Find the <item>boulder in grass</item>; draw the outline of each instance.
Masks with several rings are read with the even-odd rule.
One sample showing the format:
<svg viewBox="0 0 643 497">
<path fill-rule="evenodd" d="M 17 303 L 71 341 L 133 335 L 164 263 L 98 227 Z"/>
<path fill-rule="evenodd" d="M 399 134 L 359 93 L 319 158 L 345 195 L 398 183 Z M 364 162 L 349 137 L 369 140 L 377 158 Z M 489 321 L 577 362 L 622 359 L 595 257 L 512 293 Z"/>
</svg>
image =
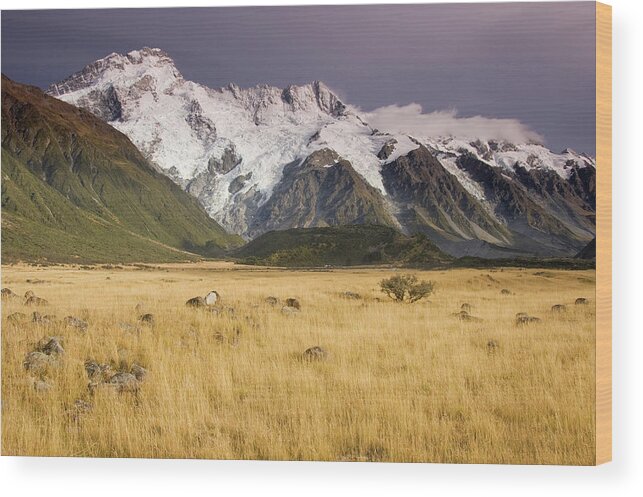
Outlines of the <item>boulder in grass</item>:
<svg viewBox="0 0 643 497">
<path fill-rule="evenodd" d="M 510 290 L 506 289 L 502 289 L 500 292 L 501 295 L 506 295 L 504 296 L 511 295 L 512 295 L 512 292 Z"/>
<path fill-rule="evenodd" d="M 63 340 L 62 337 L 44 337 L 39 343 L 36 350 L 51 356 L 56 356 L 63 355 L 65 351 L 62 345 Z"/>
<path fill-rule="evenodd" d="M 34 311 L 32 314 L 32 322 L 37 323 L 43 325 L 50 325 L 55 324 L 56 320 L 56 316 L 52 315 L 44 315 L 38 312 L 39 311 Z"/>
<path fill-rule="evenodd" d="M 498 350 L 499 346 L 499 342 L 498 341 L 494 339 L 490 339 L 487 343 L 487 351 L 490 353 L 494 353 Z"/>
<path fill-rule="evenodd" d="M 25 314 L 21 312 L 16 312 L 7 316 L 7 320 L 12 323 L 16 324 L 17 323 L 23 323 L 27 320 L 28 316 Z"/>
<path fill-rule="evenodd" d="M 294 309 L 296 309 L 300 310 L 301 308 L 300 302 L 295 298 L 289 298 L 285 300 L 286 307 L 296 308 Z"/>
<path fill-rule="evenodd" d="M 31 290 L 29 290 L 25 292 L 24 297 L 25 300 L 29 299 L 31 297 L 35 296 L 35 293 Z"/>
<path fill-rule="evenodd" d="M 588 305 L 589 303 L 588 299 L 584 298 L 577 298 L 575 301 L 575 305 Z"/>
<path fill-rule="evenodd" d="M 130 373 L 133 374 L 137 381 L 142 382 L 146 377 L 148 373 L 147 369 L 144 368 L 138 364 L 134 363 L 131 367 L 130 369 Z"/>
<path fill-rule="evenodd" d="M 320 346 L 314 346 L 305 350 L 303 354 L 303 359 L 310 361 L 319 361 L 324 360 L 328 358 L 328 352 Z"/>
<path fill-rule="evenodd" d="M 267 298 L 266 296 L 265 303 L 272 306 L 273 306 L 277 305 L 279 301 L 278 298 L 277 298 L 273 296 L 268 296 Z"/>
<path fill-rule="evenodd" d="M 358 300 L 362 298 L 360 294 L 355 292 L 347 291 L 345 291 L 340 293 L 340 297 L 350 300 Z"/>
<path fill-rule="evenodd" d="M 154 315 L 150 313 L 145 313 L 147 314 L 144 314 L 139 317 L 139 321 L 143 324 L 147 325 L 152 326 L 155 324 L 155 320 Z"/>
<path fill-rule="evenodd" d="M 88 322 L 77 317 L 72 316 L 68 316 L 63 319 L 63 323 L 69 328 L 73 328 L 83 333 L 88 330 Z"/>
<path fill-rule="evenodd" d="M 208 293 L 205 297 L 205 304 L 208 306 L 214 306 L 219 303 L 221 299 L 219 294 L 217 291 L 213 290 Z"/>
<path fill-rule="evenodd" d="M 551 307 L 551 311 L 557 313 L 565 312 L 567 309 L 565 305 L 561 304 L 556 304 Z"/>
<path fill-rule="evenodd" d="M 462 312 L 463 311 L 470 313 L 472 309 L 472 306 L 468 303 L 463 303 L 460 308 Z"/>
<path fill-rule="evenodd" d="M 53 385 L 45 380 L 41 379 L 39 379 L 34 381 L 33 386 L 35 391 L 39 393 L 45 393 L 49 391 L 53 388 Z"/>
<path fill-rule="evenodd" d="M 45 306 L 49 304 L 49 302 L 45 299 L 33 295 L 29 297 L 25 300 L 25 305 L 30 306 Z"/>
<path fill-rule="evenodd" d="M 199 296 L 197 296 L 186 301 L 186 306 L 196 308 L 202 308 L 206 306 L 206 303 L 204 298 Z"/>
<path fill-rule="evenodd" d="M 541 321 L 541 319 L 537 317 L 526 315 L 525 316 L 521 316 L 516 318 L 516 325 L 526 325 L 536 323 Z"/>
<path fill-rule="evenodd" d="M 52 356 L 36 350 L 28 353 L 23 362 L 23 367 L 30 373 L 37 375 L 41 375 L 48 371 L 50 367 L 57 365 L 57 356 Z"/>
<path fill-rule="evenodd" d="M 119 393 L 130 392 L 138 392 L 140 384 L 136 377 L 132 373 L 124 372 L 119 372 L 112 376 L 107 383 L 110 386 L 115 388 Z"/>
<path fill-rule="evenodd" d="M 1 296 L 2 300 L 11 300 L 20 299 L 19 295 L 15 293 L 10 289 L 6 287 L 1 289 Z"/>
</svg>

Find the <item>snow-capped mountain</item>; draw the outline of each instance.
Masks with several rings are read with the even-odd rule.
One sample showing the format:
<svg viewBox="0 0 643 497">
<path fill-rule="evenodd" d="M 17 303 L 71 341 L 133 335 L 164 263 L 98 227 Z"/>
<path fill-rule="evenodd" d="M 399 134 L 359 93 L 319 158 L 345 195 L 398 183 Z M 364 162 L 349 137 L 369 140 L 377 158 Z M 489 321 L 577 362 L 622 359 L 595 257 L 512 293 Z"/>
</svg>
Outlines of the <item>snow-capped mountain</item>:
<svg viewBox="0 0 643 497">
<path fill-rule="evenodd" d="M 167 54 L 159 49 L 146 48 L 123 55 L 113 53 L 48 88 L 47 93 L 94 113 L 127 135 L 149 160 L 201 201 L 211 216 L 232 231 L 249 239 L 271 229 L 373 222 L 395 226 L 405 232 L 424 231 L 444 249 L 456 255 L 468 253 L 494 256 L 526 253 L 545 255 L 573 255 L 594 237 L 594 197 L 595 165 L 593 158 L 567 150 L 558 155 L 535 143 L 520 144 L 455 137 L 414 136 L 374 129 L 360 117 L 360 111 L 343 103 L 323 82 L 279 88 L 264 85 L 243 89 L 233 84 L 215 90 L 185 79 Z"/>
</svg>

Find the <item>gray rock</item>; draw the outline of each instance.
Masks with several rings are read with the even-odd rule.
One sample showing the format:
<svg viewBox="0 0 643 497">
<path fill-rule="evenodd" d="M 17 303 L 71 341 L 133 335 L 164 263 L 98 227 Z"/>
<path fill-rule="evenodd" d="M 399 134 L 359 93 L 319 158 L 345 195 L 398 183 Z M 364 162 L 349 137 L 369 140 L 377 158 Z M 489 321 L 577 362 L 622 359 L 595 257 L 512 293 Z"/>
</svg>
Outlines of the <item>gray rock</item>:
<svg viewBox="0 0 643 497">
<path fill-rule="evenodd" d="M 142 382 L 146 378 L 148 373 L 147 369 L 144 368 L 138 364 L 134 363 L 131 367 L 130 369 L 130 373 L 133 374 L 137 381 Z"/>
<path fill-rule="evenodd" d="M 1 289 L 1 296 L 2 300 L 12 300 L 19 299 L 20 297 L 10 289 L 6 287 Z"/>
<path fill-rule="evenodd" d="M 242 162 L 242 158 L 238 154 L 233 144 L 229 144 L 224 151 L 220 158 L 214 157 L 214 156 L 209 159 L 208 166 L 208 170 L 213 173 L 226 174 L 236 167 Z"/>
<path fill-rule="evenodd" d="M 45 299 L 33 295 L 29 297 L 25 300 L 25 305 L 32 306 L 45 306 L 49 304 L 49 302 Z"/>
<path fill-rule="evenodd" d="M 155 324 L 155 320 L 154 315 L 150 313 L 145 313 L 147 314 L 144 314 L 139 317 L 139 321 L 143 324 L 149 325 L 151 326 Z"/>
<path fill-rule="evenodd" d="M 204 298 L 199 296 L 197 296 L 186 301 L 186 306 L 196 308 L 201 308 L 206 306 L 206 303 Z"/>
<path fill-rule="evenodd" d="M 520 316 L 516 318 L 516 325 L 525 325 L 534 323 L 542 321 L 540 319 L 540 318 L 532 316 L 526 315 L 522 316 Z"/>
<path fill-rule="evenodd" d="M 481 322 L 482 320 L 483 319 L 470 315 L 467 311 L 463 310 L 459 312 L 454 314 L 458 319 L 464 322 Z"/>
<path fill-rule="evenodd" d="M 126 392 L 137 392 L 139 389 L 139 382 L 136 378 L 132 373 L 120 372 L 113 375 L 109 380 L 107 384 L 117 389 L 117 391 L 121 393 Z"/>
<path fill-rule="evenodd" d="M 51 356 L 39 351 L 32 351 L 27 354 L 23 362 L 23 367 L 29 372 L 35 374 L 43 374 L 51 367 L 57 365 L 57 360 L 55 356 Z"/>
<path fill-rule="evenodd" d="M 319 361 L 324 360 L 328 358 L 328 352 L 320 346 L 315 346 L 305 350 L 303 354 L 303 359 L 310 361 Z"/>
<path fill-rule="evenodd" d="M 208 293 L 205 297 L 204 301 L 207 306 L 213 306 L 220 302 L 220 297 L 219 293 L 215 290 L 213 290 Z"/>
<path fill-rule="evenodd" d="M 340 293 L 340 297 L 351 300 L 358 300 L 362 298 L 361 295 L 355 292 L 347 291 Z"/>
<path fill-rule="evenodd" d="M 395 149 L 395 145 L 397 144 L 397 139 L 391 139 L 386 142 L 381 148 L 377 155 L 380 160 L 384 160 L 388 159 Z"/>
<path fill-rule="evenodd" d="M 68 316 L 63 319 L 63 323 L 68 327 L 73 328 L 79 331 L 85 333 L 88 329 L 88 322 L 77 317 L 72 316 Z"/>
<path fill-rule="evenodd" d="M 61 344 L 63 340 L 61 337 L 44 337 L 39 343 L 37 349 L 39 351 L 50 356 L 63 355 L 65 351 Z"/>
<path fill-rule="evenodd" d="M 56 320 L 56 316 L 52 315 L 43 315 L 40 313 L 36 311 L 35 310 L 32 314 L 32 322 L 37 323 L 43 325 L 51 325 L 55 323 L 57 319 Z"/>
<path fill-rule="evenodd" d="M 35 391 L 41 393 L 47 392 L 51 390 L 54 386 L 52 384 L 44 380 L 39 379 L 34 381 L 33 386 Z"/>
<path fill-rule="evenodd" d="M 287 307 L 291 307 L 300 310 L 301 306 L 299 301 L 295 298 L 287 298 L 285 302 Z"/>
<path fill-rule="evenodd" d="M 23 313 L 19 312 L 15 312 L 15 313 L 10 314 L 7 318 L 8 321 L 12 323 L 24 323 L 27 319 L 27 315 Z"/>
</svg>

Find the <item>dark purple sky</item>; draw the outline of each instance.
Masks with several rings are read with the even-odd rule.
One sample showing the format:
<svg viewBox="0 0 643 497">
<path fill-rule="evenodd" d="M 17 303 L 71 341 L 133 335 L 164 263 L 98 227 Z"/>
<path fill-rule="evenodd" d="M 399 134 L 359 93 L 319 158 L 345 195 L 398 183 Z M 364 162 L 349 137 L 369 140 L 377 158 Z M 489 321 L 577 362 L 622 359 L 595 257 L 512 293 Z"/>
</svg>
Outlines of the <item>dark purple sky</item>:
<svg viewBox="0 0 643 497">
<path fill-rule="evenodd" d="M 518 119 L 546 138 L 546 144 L 555 151 L 567 147 L 595 154 L 595 89 L 594 2 L 557 3 L 440 4 L 412 5 L 277 7 L 15 11 L 2 11 L 2 72 L 13 79 L 43 87 L 61 79 L 113 51 L 122 53 L 145 46 L 162 48 L 170 54 L 185 77 L 216 88 L 232 81 L 244 87 L 262 83 L 280 86 L 323 80 L 347 102 L 369 111 L 384 105 L 420 103 L 425 112 L 456 108 L 460 116 L 483 115 L 489 117 Z"/>
</svg>

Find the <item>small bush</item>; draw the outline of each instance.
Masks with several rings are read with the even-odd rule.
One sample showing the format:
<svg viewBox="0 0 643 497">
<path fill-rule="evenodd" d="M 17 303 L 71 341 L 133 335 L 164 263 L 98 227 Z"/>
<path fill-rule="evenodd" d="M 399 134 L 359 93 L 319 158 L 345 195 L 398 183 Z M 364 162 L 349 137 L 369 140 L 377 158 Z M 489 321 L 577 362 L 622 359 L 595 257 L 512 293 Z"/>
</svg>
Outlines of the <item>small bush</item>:
<svg viewBox="0 0 643 497">
<path fill-rule="evenodd" d="M 408 274 L 406 275 L 397 275 L 387 279 L 381 280 L 379 284 L 382 292 L 392 299 L 399 302 L 415 302 L 433 293 L 435 285 L 433 281 L 419 281 L 416 276 Z"/>
</svg>

